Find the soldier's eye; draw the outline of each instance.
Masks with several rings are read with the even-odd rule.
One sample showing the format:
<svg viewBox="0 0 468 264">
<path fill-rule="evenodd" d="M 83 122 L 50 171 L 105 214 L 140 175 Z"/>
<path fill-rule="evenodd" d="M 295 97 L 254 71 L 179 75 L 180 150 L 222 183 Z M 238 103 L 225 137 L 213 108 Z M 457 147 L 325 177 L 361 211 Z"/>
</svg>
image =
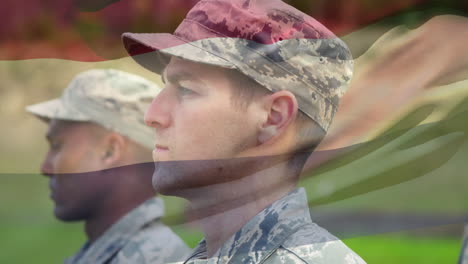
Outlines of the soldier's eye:
<svg viewBox="0 0 468 264">
<path fill-rule="evenodd" d="M 61 143 L 59 142 L 53 141 L 49 143 L 49 146 L 51 150 L 55 151 L 60 149 L 61 145 Z"/>
<path fill-rule="evenodd" d="M 185 87 L 179 85 L 178 87 L 177 85 L 177 90 L 180 96 L 181 94 L 181 96 L 192 95 L 196 93 L 192 90 Z"/>
</svg>

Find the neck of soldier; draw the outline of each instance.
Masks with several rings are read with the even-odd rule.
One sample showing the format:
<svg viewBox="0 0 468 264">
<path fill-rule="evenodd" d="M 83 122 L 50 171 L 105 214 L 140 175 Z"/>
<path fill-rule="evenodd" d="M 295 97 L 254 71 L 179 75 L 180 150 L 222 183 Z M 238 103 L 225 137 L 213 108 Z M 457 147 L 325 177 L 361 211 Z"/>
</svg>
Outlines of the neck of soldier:
<svg viewBox="0 0 468 264">
<path fill-rule="evenodd" d="M 208 257 L 212 257 L 232 235 L 244 226 L 247 222 L 264 209 L 296 188 L 297 179 L 297 175 L 292 175 L 286 161 L 268 168 L 258 171 L 234 181 L 203 187 L 196 190 L 192 190 L 190 197 L 186 197 L 190 202 L 189 217 L 200 224 L 205 235 Z"/>
<path fill-rule="evenodd" d="M 116 168 L 105 172 L 114 178 L 117 183 L 113 188 L 109 195 L 103 198 L 101 202 L 98 202 L 93 214 L 85 220 L 85 231 L 89 243 L 93 243 L 95 241 L 115 223 L 124 216 L 150 198 L 154 197 L 155 194 L 150 183 L 142 186 L 135 186 L 135 182 L 132 180 L 147 174 L 149 173 L 148 182 L 150 182 L 150 177 L 155 166 L 151 163 L 147 164 L 140 164 Z"/>
</svg>

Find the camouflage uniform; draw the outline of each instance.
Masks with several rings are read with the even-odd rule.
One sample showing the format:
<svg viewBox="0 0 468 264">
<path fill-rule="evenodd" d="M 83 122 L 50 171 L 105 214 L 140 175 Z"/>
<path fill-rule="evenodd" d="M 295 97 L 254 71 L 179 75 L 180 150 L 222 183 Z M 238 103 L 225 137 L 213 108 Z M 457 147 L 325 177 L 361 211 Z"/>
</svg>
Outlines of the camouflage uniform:
<svg viewBox="0 0 468 264">
<path fill-rule="evenodd" d="M 95 264 L 104 263 L 120 264 L 121 263 L 165 263 L 180 260 L 189 253 L 189 249 L 179 237 L 160 221 L 164 211 L 163 200 L 157 197 L 148 200 L 138 207 L 134 209 L 114 224 L 101 236 L 92 244 L 86 243 L 77 254 L 65 261 L 66 264 L 91 263 Z"/>
<path fill-rule="evenodd" d="M 302 188 L 294 191 L 271 205 L 259 213 L 231 237 L 215 254 L 212 258 L 207 259 L 206 242 L 202 240 L 185 263 L 294 263 L 311 263 L 356 264 L 365 262 L 343 243 L 338 239 L 311 221 L 305 192 Z"/>
<path fill-rule="evenodd" d="M 464 234 L 462 247 L 459 259 L 459 264 L 468 264 L 468 224 L 465 225 L 465 230 Z"/>
<path fill-rule="evenodd" d="M 353 60 L 350 51 L 342 41 L 316 20 L 279 0 L 201 0 L 193 7 L 173 34 L 161 33 L 125 33 L 122 37 L 123 43 L 128 52 L 139 63 L 148 69 L 160 74 L 172 57 L 238 71 L 272 92 L 287 90 L 294 94 L 297 100 L 299 110 L 316 122 L 324 131 L 328 131 L 333 117 L 337 111 L 339 100 L 343 95 L 352 76 Z M 364 263 L 361 259 L 340 241 L 310 221 L 306 196 L 303 190 L 299 190 L 278 201 L 257 215 L 223 245 L 214 258 L 206 260 L 206 246 L 203 240 L 187 263 L 207 262 L 212 263 L 259 263 L 263 262 L 284 263 Z"/>
</svg>

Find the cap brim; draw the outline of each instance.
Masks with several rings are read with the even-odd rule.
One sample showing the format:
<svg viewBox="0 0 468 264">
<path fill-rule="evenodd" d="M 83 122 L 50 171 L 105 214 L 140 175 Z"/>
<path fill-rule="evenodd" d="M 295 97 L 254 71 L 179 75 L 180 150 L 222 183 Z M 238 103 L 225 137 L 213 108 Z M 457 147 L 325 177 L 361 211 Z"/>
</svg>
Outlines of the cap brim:
<svg viewBox="0 0 468 264">
<path fill-rule="evenodd" d="M 129 55 L 133 57 L 135 61 L 144 67 L 156 73 L 161 74 L 165 67 L 169 62 L 171 56 L 177 57 L 185 60 L 227 68 L 236 68 L 234 64 L 220 56 L 216 55 L 203 47 L 199 45 L 197 45 L 198 41 L 188 42 L 174 35 L 166 33 L 124 33 L 122 36 L 123 43 Z"/>
<path fill-rule="evenodd" d="M 26 111 L 27 111 L 44 120 L 57 119 L 75 121 L 91 121 L 88 117 L 81 113 L 69 108 L 64 105 L 60 99 L 56 99 L 48 101 L 42 103 L 31 105 L 26 107 Z"/>
</svg>

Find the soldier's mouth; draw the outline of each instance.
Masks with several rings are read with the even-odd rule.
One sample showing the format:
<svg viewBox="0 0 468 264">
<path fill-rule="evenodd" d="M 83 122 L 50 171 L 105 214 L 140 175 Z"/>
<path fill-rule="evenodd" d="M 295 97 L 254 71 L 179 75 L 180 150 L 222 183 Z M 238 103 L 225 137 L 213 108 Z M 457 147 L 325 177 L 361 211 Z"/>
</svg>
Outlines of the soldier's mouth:
<svg viewBox="0 0 468 264">
<path fill-rule="evenodd" d="M 156 143 L 154 150 L 153 148 L 152 155 L 153 161 L 159 161 L 160 159 L 159 155 L 168 151 L 169 149 L 168 147 L 157 144 Z"/>
</svg>

